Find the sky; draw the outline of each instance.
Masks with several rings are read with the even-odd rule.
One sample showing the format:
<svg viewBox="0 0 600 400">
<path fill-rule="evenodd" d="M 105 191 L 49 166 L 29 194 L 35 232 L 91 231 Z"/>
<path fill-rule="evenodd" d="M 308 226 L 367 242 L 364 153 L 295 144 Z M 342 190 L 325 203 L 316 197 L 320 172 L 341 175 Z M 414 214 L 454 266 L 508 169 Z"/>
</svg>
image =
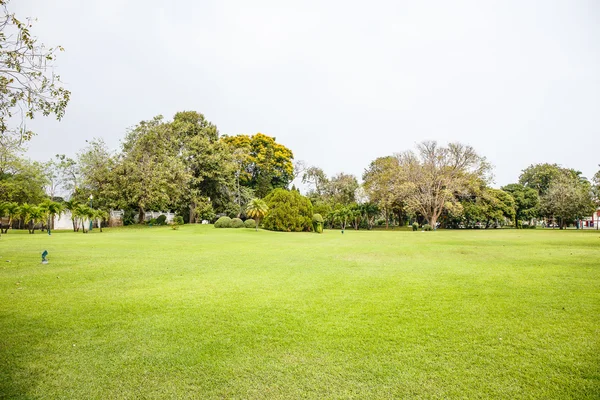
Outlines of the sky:
<svg viewBox="0 0 600 400">
<path fill-rule="evenodd" d="M 548 162 L 579 170 L 590 179 L 600 165 L 600 4 L 597 0 L 415 1 L 304 1 L 99 0 L 13 0 L 8 7 L 18 15 L 38 18 L 31 32 L 47 45 L 63 45 L 55 67 L 73 96 L 62 121 L 39 117 L 28 125 L 38 134 L 29 144 L 28 156 L 44 162 L 60 152 L 73 157 L 91 138 L 103 138 L 115 151 L 129 127 L 160 114 L 170 119 L 177 111 L 196 110 L 218 126 L 221 135 L 265 133 L 292 150 L 296 159 L 320 167 L 330 176 L 343 171 L 360 177 L 373 159 L 412 149 L 421 141 L 460 142 L 471 145 L 494 166 L 495 187 L 518 181 L 519 173 L 530 164 Z"/>
</svg>

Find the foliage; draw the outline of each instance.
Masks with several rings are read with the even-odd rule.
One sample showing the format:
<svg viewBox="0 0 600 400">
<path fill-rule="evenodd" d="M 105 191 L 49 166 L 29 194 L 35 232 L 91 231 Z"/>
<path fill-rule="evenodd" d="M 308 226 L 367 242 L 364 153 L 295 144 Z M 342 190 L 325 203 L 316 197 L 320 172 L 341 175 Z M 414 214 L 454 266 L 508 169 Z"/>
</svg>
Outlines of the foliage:
<svg viewBox="0 0 600 400">
<path fill-rule="evenodd" d="M 174 133 L 173 146 L 179 149 L 188 180 L 184 185 L 186 189 L 179 200 L 182 209 L 188 209 L 190 224 L 198 219 L 213 220 L 216 212 L 224 212 L 233 198 L 234 184 L 235 162 L 229 148 L 219 137 L 219 133 L 216 125 L 206 119 L 203 114 L 193 111 L 185 111 L 176 113 L 170 124 Z"/>
<path fill-rule="evenodd" d="M 530 220 L 536 217 L 539 212 L 539 204 L 540 202 L 538 193 L 535 189 L 523 186 L 522 184 L 510 184 L 503 187 L 502 190 L 508 193 L 513 197 L 515 213 L 514 219 L 516 228 L 520 228 L 522 225 L 522 221 Z"/>
<path fill-rule="evenodd" d="M 315 223 L 321 223 L 321 225 L 324 221 L 324 220 L 321 214 L 315 213 L 312 217 L 312 221 Z"/>
<path fill-rule="evenodd" d="M 318 233 L 322 233 L 323 231 L 323 226 L 324 220 L 321 214 L 315 213 L 312 218 L 313 226 L 313 230 Z"/>
<path fill-rule="evenodd" d="M 412 225 L 412 230 L 414 231 L 418 231 L 419 227 L 419 226 L 418 222 L 414 222 Z"/>
<path fill-rule="evenodd" d="M 178 201 L 185 190 L 185 185 L 189 177 L 182 160 L 179 156 L 179 149 L 173 144 L 177 137 L 172 125 L 163 121 L 163 117 L 159 116 L 150 121 L 142 121 L 128 133 L 123 144 L 123 151 L 119 156 L 115 168 L 115 182 L 119 189 L 116 204 L 125 207 L 136 207 L 138 211 L 138 221 L 143 221 L 145 209 L 164 209 Z"/>
<path fill-rule="evenodd" d="M 423 230 L 426 231 L 432 231 L 432 226 L 428 224 L 424 224 L 423 226 Z"/>
<path fill-rule="evenodd" d="M 456 195 L 468 194 L 473 186 L 486 179 L 490 167 L 483 157 L 479 156 L 472 147 L 463 145 L 459 143 L 451 143 L 446 147 L 442 147 L 433 141 L 421 143 L 418 147 L 418 153 L 408 152 L 403 153 L 398 156 L 401 176 L 399 191 L 409 210 L 420 213 L 427 220 L 430 225 L 435 226 L 439 217 L 448 203 L 456 202 Z"/>
<path fill-rule="evenodd" d="M 182 225 L 184 225 L 184 220 L 182 216 L 180 215 L 176 215 L 174 218 L 172 224 L 171 222 L 171 227 L 173 230 L 177 230 Z"/>
<path fill-rule="evenodd" d="M 262 197 L 275 188 L 287 188 L 294 176 L 293 155 L 292 151 L 283 145 L 276 143 L 275 138 L 257 132 L 254 136 L 241 135 L 223 138 L 224 142 L 230 147 L 231 153 L 236 155 L 239 167 L 238 176 L 239 184 L 253 189 L 258 197 Z"/>
<path fill-rule="evenodd" d="M 232 218 L 234 219 L 231 219 L 230 227 L 233 228 L 243 228 L 245 227 L 244 223 L 241 219 L 237 218 Z"/>
<path fill-rule="evenodd" d="M 269 211 L 264 220 L 263 225 L 266 229 L 278 231 L 293 232 L 308 231 L 312 231 L 312 222 L 313 208 L 310 200 L 296 191 L 290 191 L 283 189 L 274 189 L 265 199 Z"/>
<path fill-rule="evenodd" d="M 42 163 L 34 162 L 22 157 L 20 149 L 5 147 L 0 146 L 0 201 L 22 203 L 38 204 L 46 198 L 46 194 L 43 188 L 48 184 L 48 179 Z"/>
<path fill-rule="evenodd" d="M 156 218 L 156 224 L 159 225 L 165 225 L 166 223 L 166 219 L 167 219 L 166 215 L 162 214 Z"/>
<path fill-rule="evenodd" d="M 256 224 L 256 221 L 254 219 L 250 218 L 244 221 L 244 226 L 247 228 L 255 228 Z"/>
<path fill-rule="evenodd" d="M 368 196 L 370 201 L 384 211 L 386 218 L 386 226 L 389 222 L 388 217 L 395 205 L 399 205 L 402 201 L 404 196 L 401 191 L 401 171 L 399 157 L 388 156 L 378 158 L 371 162 L 363 175 L 364 189 Z M 372 228 L 375 216 L 371 214 L 369 224 Z"/>
<path fill-rule="evenodd" d="M 60 120 L 63 116 L 70 97 L 70 92 L 63 87 L 59 76 L 55 72 L 54 63 L 57 53 L 64 50 L 61 46 L 53 47 L 47 47 L 40 43 L 30 31 L 33 21 L 29 18 L 21 20 L 8 10 L 9 0 L 0 0 L 0 58 L 0 146 L 7 146 L 9 142 L 29 140 L 33 133 L 27 129 L 25 121 L 34 118 L 36 114 L 40 113 L 45 116 L 53 114 Z M 17 121 L 16 126 L 10 126 Z"/>
<path fill-rule="evenodd" d="M 214 227 L 217 228 L 231 228 L 232 220 L 231 218 L 226 216 L 222 216 L 215 222 Z"/>
<path fill-rule="evenodd" d="M 76 161 L 65 161 L 64 168 L 64 173 L 71 177 L 75 185 L 80 181 L 75 194 L 81 201 L 85 201 L 93 194 L 94 206 L 101 207 L 116 207 L 118 203 L 121 187 L 116 184 L 114 172 L 116 161 L 115 156 L 111 153 L 106 144 L 102 139 L 94 139 L 89 141 L 86 147 L 79 153 Z"/>
<path fill-rule="evenodd" d="M 267 215 L 269 211 L 269 207 L 265 201 L 261 199 L 255 198 L 248 203 L 246 210 L 246 214 L 252 218 L 256 221 L 255 229 L 257 230 L 261 220 Z"/>
<path fill-rule="evenodd" d="M 580 180 L 575 177 L 567 175 L 560 175 L 558 178 L 554 179 L 548 188 L 547 193 L 542 198 L 542 207 L 548 215 L 552 215 L 560 218 L 560 225 L 561 229 L 569 222 L 591 215 L 595 209 L 595 205 L 592 198 L 591 186 L 589 182 Z"/>
<path fill-rule="evenodd" d="M 553 181 L 564 175 L 575 180 L 581 179 L 581 172 L 572 169 L 564 168 L 557 164 L 551 164 L 546 163 L 531 165 L 523 171 L 519 178 L 519 184 L 536 190 L 540 196 L 546 195 Z"/>
</svg>

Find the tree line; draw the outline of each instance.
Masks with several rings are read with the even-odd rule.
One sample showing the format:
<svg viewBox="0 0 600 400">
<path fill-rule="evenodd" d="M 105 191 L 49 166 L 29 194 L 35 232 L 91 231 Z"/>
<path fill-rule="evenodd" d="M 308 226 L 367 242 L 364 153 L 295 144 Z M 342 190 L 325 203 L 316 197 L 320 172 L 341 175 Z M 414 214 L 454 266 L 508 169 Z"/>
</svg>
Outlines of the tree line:
<svg viewBox="0 0 600 400">
<path fill-rule="evenodd" d="M 354 175 L 343 173 L 328 177 L 322 169 L 294 160 L 293 152 L 272 137 L 262 134 L 229 136 L 220 134 L 216 126 L 198 112 L 184 111 L 167 120 L 161 116 L 142 122 L 128 130 L 118 152 L 112 152 L 102 139 L 92 139 L 74 158 L 58 155 L 46 162 L 30 161 L 24 157 L 22 147 L 4 146 L 0 154 L 0 213 L 12 223 L 16 217 L 28 226 L 49 219 L 48 204 L 57 203 L 59 209 L 69 208 L 80 219 L 106 218 L 108 209 L 125 209 L 124 223 L 144 222 L 145 211 L 174 211 L 188 223 L 204 220 L 214 221 L 219 216 L 246 219 L 248 205 L 254 199 L 267 199 L 273 216 L 264 218 L 266 225 L 275 230 L 311 230 L 313 213 L 320 214 L 326 227 L 370 229 L 378 225 L 404 225 L 415 222 L 444 228 L 516 226 L 533 225 L 541 219 L 564 226 L 591 214 L 597 205 L 600 170 L 590 182 L 577 171 L 554 164 L 537 164 L 526 168 L 515 183 L 499 188 L 491 188 L 491 165 L 470 146 L 456 143 L 443 146 L 435 142 L 421 142 L 415 149 L 375 159 L 365 169 L 361 184 Z M 310 211 L 303 200 L 286 197 L 281 191 L 297 190 L 291 183 L 297 177 L 307 189 L 306 199 L 310 205 Z M 44 206 L 40 210 L 19 214 L 14 211 L 16 206 Z M 290 204 L 302 204 L 303 214 L 298 213 Z M 275 199 L 286 202 L 287 208 L 278 207 Z M 74 231 L 84 225 L 73 221 Z M 95 209 L 86 206 L 91 196 Z"/>
</svg>

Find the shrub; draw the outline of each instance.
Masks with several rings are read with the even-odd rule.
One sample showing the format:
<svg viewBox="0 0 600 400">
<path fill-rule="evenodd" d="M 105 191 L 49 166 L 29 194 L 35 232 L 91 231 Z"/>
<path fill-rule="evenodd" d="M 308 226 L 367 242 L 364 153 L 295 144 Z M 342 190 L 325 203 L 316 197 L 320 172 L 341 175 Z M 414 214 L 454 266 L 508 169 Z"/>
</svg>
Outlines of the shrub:
<svg viewBox="0 0 600 400">
<path fill-rule="evenodd" d="M 237 218 L 233 218 L 231 221 L 231 228 L 243 228 L 245 227 L 244 223 L 241 219 Z"/>
<path fill-rule="evenodd" d="M 312 219 L 313 223 L 313 227 L 314 231 L 318 233 L 322 233 L 323 231 L 323 224 L 324 220 L 321 214 L 316 213 L 315 215 L 314 213 Z"/>
<path fill-rule="evenodd" d="M 151 226 L 157 225 L 157 220 L 153 218 L 144 223 Z"/>
<path fill-rule="evenodd" d="M 535 225 L 529 225 L 529 229 L 535 229 L 538 227 Z"/>
<path fill-rule="evenodd" d="M 224 217 L 220 217 L 214 224 L 215 228 L 230 228 L 232 219 L 226 216 L 222 216 Z"/>
<path fill-rule="evenodd" d="M 432 229 L 431 225 L 427 224 L 423 225 L 423 230 L 426 231 L 432 231 Z"/>
<path fill-rule="evenodd" d="M 124 210 L 123 221 L 123 225 L 127 226 L 128 225 L 133 225 L 135 222 L 135 216 L 137 215 L 136 210 L 135 210 L 128 208 Z"/>
<path fill-rule="evenodd" d="M 263 227 L 270 230 L 291 232 L 308 231 L 312 231 L 312 223 L 313 209 L 312 204 L 308 198 L 295 191 L 290 191 L 283 189 L 275 189 L 266 196 L 265 201 L 268 205 L 269 211 L 263 222 Z"/>
<path fill-rule="evenodd" d="M 253 219 L 248 219 L 244 221 L 244 226 L 247 228 L 255 228 L 256 224 L 255 220 Z"/>
<path fill-rule="evenodd" d="M 172 229 L 177 230 L 179 227 L 180 226 L 184 224 L 184 220 L 182 216 L 178 215 L 179 216 L 175 216 L 171 225 Z"/>
<path fill-rule="evenodd" d="M 414 231 L 418 231 L 419 226 L 418 222 L 414 222 L 412 225 L 412 230 Z"/>
<path fill-rule="evenodd" d="M 157 219 L 156 217 L 156 224 L 159 225 L 165 225 L 167 217 L 165 216 L 167 215 L 159 215 Z"/>
</svg>

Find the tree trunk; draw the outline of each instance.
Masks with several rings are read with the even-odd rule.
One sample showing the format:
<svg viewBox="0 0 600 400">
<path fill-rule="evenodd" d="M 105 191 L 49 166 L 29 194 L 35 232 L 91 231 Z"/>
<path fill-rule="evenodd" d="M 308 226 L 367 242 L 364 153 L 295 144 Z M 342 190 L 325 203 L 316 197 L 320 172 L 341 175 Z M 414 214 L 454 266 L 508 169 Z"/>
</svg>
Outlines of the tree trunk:
<svg viewBox="0 0 600 400">
<path fill-rule="evenodd" d="M 191 224 L 196 222 L 196 214 L 195 216 L 196 205 L 197 204 L 193 203 L 189 205 L 189 223 Z"/>
<path fill-rule="evenodd" d="M 145 220 L 145 213 L 143 207 L 140 207 L 139 209 L 138 220 L 138 224 L 142 224 Z"/>
</svg>

